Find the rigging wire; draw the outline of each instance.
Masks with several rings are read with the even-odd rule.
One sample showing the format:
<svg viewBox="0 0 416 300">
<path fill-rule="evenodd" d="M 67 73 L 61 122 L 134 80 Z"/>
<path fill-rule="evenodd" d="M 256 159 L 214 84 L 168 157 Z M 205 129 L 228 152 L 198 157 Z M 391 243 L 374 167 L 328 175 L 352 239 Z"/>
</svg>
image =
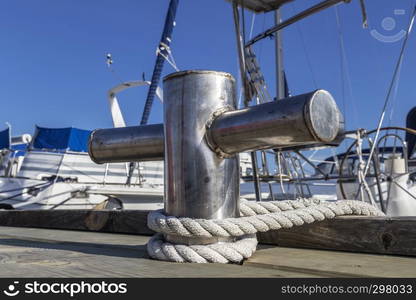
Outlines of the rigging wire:
<svg viewBox="0 0 416 300">
<path fill-rule="evenodd" d="M 402 64 L 401 62 L 399 69 L 395 86 L 393 93 L 392 100 L 392 102 L 390 106 L 390 111 L 388 123 L 387 127 L 391 126 L 392 121 L 394 112 L 394 108 L 396 103 L 398 90 L 400 78 L 402 68 Z M 383 149 L 387 148 L 386 147 L 387 145 L 387 139 L 384 139 L 383 145 Z M 396 145 L 397 138 L 394 138 L 394 148 Z M 383 150 L 382 154 L 382 158 L 384 159 L 384 150 Z M 387 130 L 386 135 L 388 135 L 390 131 L 391 130 Z M 397 128 L 395 131 L 397 135 Z"/>
<path fill-rule="evenodd" d="M 390 106 L 390 112 L 387 126 L 391 126 L 391 124 L 393 120 L 393 116 L 395 111 L 395 107 L 397 100 L 398 89 L 399 85 L 400 79 L 403 63 L 401 62 L 400 64 L 398 73 L 395 85 L 394 84 L 394 89 L 392 98 L 392 102 Z M 387 139 L 384 139 L 383 145 L 384 149 L 387 145 Z M 397 140 L 395 137 L 394 140 L 394 148 L 396 145 Z M 383 160 L 384 158 L 384 150 L 383 149 L 382 155 Z M 388 135 L 390 131 L 391 130 L 387 130 L 386 135 Z M 413 9 L 412 8 L 412 5 L 410 5 L 409 10 Z M 416 1 L 412 1 L 415 3 L 416 5 Z M 397 130 L 395 130 L 395 131 L 397 135 Z"/>
<path fill-rule="evenodd" d="M 174 68 L 176 72 L 178 72 L 180 71 L 176 63 L 171 50 L 169 46 L 162 42 L 161 42 L 156 51 L 156 56 L 159 55 L 160 55 L 170 64 L 172 68 Z M 165 51 L 166 51 L 167 54 L 166 55 L 162 52 Z"/>
<path fill-rule="evenodd" d="M 394 110 L 397 100 L 398 89 L 403 65 L 402 61 L 400 64 L 396 82 L 395 85 L 393 94 L 392 99 L 391 109 L 389 117 L 389 121 L 388 126 L 390 126 L 393 120 L 393 116 L 395 112 L 395 108 Z M 410 4 L 409 11 L 413 10 L 412 9 L 412 6 L 416 6 L 416 1 L 411 1 L 414 3 Z M 387 133 L 389 132 L 388 130 Z"/>
<path fill-rule="evenodd" d="M 354 120 L 355 120 L 356 107 L 354 105 L 352 89 L 351 83 L 348 70 L 348 64 L 345 47 L 343 30 L 341 24 L 341 20 L 338 8 L 339 7 L 335 5 L 334 10 L 337 27 L 338 35 L 338 39 L 340 59 L 341 88 L 342 92 L 342 104 L 344 116 L 344 128 L 346 128 L 348 119 L 347 115 L 347 111 L 346 98 L 347 100 L 346 91 L 346 82 L 348 85 L 350 94 L 353 108 Z M 334 161 L 337 162 L 337 157 L 334 151 L 332 149 L 332 153 Z M 344 153 L 347 149 L 347 145 L 344 142 Z"/>
<path fill-rule="evenodd" d="M 391 110 L 390 112 L 388 126 L 390 126 L 392 122 L 394 112 L 395 112 L 394 108 L 397 101 L 397 97 L 399 84 L 400 80 L 401 72 L 403 64 L 401 63 L 399 67 L 399 69 L 395 86 L 393 93 L 392 99 Z"/>
<path fill-rule="evenodd" d="M 114 68 L 112 64 L 114 63 L 111 52 L 106 55 L 106 62 L 108 69 L 112 74 L 113 76 L 118 82 L 123 83 L 123 81 L 119 75 Z"/>
<path fill-rule="evenodd" d="M 339 47 L 340 55 L 341 82 L 342 98 L 343 110 L 345 117 L 345 119 L 349 119 L 347 117 L 346 103 L 345 86 L 345 80 L 344 50 L 344 43 L 343 34 L 341 26 L 339 14 L 338 9 L 336 6 L 334 9 L 336 19 L 338 34 Z"/>
<path fill-rule="evenodd" d="M 36 184 L 29 186 L 25 186 L 17 188 L 6 190 L 1 190 L 0 193 L 1 194 L 17 191 L 20 191 L 25 189 L 38 188 L 44 185 L 47 185 L 48 183 L 47 181 L 46 183 L 42 183 Z"/>
<path fill-rule="evenodd" d="M 259 45 L 259 49 L 258 53 L 260 54 L 257 55 L 258 59 L 260 65 L 261 62 L 262 53 L 263 47 L 263 43 L 258 43 Z M 266 15 L 265 13 L 263 16 L 262 28 L 261 32 L 264 32 L 265 31 Z"/>
<path fill-rule="evenodd" d="M 250 28 L 249 37 L 249 39 L 251 39 L 253 34 L 254 27 L 255 21 L 255 13 L 253 12 L 252 16 L 252 20 Z"/>
<path fill-rule="evenodd" d="M 301 26 L 297 21 L 295 24 L 295 28 L 296 27 L 300 37 L 301 43 L 305 56 L 307 62 L 308 68 L 311 74 L 313 83 L 315 89 L 318 89 L 318 86 L 316 76 L 314 70 L 313 72 L 313 68 L 311 60 L 307 50 L 306 43 L 303 32 Z M 295 12 L 294 5 L 295 4 L 290 5 L 292 12 L 295 16 Z"/>
<path fill-rule="evenodd" d="M 347 100 L 347 90 L 348 92 L 352 106 L 352 112 L 354 123 L 356 123 L 358 113 L 354 96 L 352 86 L 349 68 L 349 63 L 345 47 L 345 41 L 338 7 L 336 6 L 334 9 L 336 20 L 339 40 L 339 44 L 341 65 L 342 88 L 343 98 L 343 106 L 344 114 L 347 115 L 346 98 Z"/>
<path fill-rule="evenodd" d="M 383 105 L 381 116 L 380 116 L 373 145 L 372 145 L 368 160 L 365 167 L 364 172 L 364 177 L 365 177 L 369 169 L 370 164 L 378 139 L 383 122 L 385 117 L 386 109 L 387 109 L 392 92 L 399 74 L 400 68 L 403 61 L 405 51 L 409 38 L 411 32 L 413 28 L 414 23 L 416 16 L 416 4 L 413 11 L 411 16 L 408 28 L 406 32 L 402 46 L 396 66 L 394 72 L 392 80 L 390 84 L 386 98 Z"/>
<path fill-rule="evenodd" d="M 21 196 L 25 194 L 30 194 L 30 189 L 27 191 L 23 189 L 22 190 L 21 192 L 4 198 L 0 198 L 0 202 L 6 201 L 8 200 L 12 200 L 17 197 Z M 54 184 L 53 180 L 42 185 L 35 188 L 38 191 L 36 192 L 40 192 L 44 190 Z"/>
<path fill-rule="evenodd" d="M 253 34 L 255 22 L 255 16 L 256 16 L 254 12 L 253 11 L 252 17 L 250 29 L 249 35 L 249 39 L 251 39 Z M 242 97 L 243 89 L 244 88 L 240 87 L 239 92 L 238 100 L 237 104 L 237 108 L 240 108 L 241 106 Z"/>
</svg>

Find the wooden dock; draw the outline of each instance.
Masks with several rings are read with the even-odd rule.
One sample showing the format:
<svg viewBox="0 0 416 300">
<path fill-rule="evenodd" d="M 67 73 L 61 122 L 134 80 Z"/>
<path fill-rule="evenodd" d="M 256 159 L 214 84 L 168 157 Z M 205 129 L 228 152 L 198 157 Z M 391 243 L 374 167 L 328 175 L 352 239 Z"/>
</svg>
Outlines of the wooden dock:
<svg viewBox="0 0 416 300">
<path fill-rule="evenodd" d="M 146 226 L 146 212 L 138 211 L 72 211 L 56 210 L 52 211 L 0 211 L 0 256 L 1 260 L 0 277 L 416 277 L 416 218 L 383 218 L 343 217 L 290 229 L 258 234 L 260 244 L 256 253 L 241 265 L 199 264 L 180 264 L 151 260 L 147 255 L 145 246 L 151 232 Z"/>
</svg>

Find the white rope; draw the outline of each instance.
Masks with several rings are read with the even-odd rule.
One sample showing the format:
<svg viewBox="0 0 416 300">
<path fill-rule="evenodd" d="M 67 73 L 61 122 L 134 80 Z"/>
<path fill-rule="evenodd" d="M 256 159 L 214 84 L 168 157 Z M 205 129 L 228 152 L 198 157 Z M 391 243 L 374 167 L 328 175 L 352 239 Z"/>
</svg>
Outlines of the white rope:
<svg viewBox="0 0 416 300">
<path fill-rule="evenodd" d="M 207 245 L 190 245 L 192 246 L 178 244 L 174 244 L 164 241 L 162 234 L 159 233 L 151 238 L 147 245 L 147 249 L 148 253 L 152 258 L 160 260 L 176 262 L 209 263 L 238 263 L 247 258 L 248 258 L 255 252 L 257 244 L 257 238 L 253 235 L 240 239 L 233 243 L 219 243 Z"/>
<path fill-rule="evenodd" d="M 332 202 L 327 202 L 314 199 L 308 199 L 281 201 L 259 202 L 252 202 L 242 199 L 240 206 L 240 218 L 231 218 L 220 220 L 195 219 L 187 218 L 178 218 L 164 215 L 162 210 L 154 211 L 148 214 L 148 227 L 158 233 L 147 243 L 147 249 L 150 257 L 160 260 L 177 262 L 212 263 L 237 263 L 251 256 L 256 249 L 257 244 L 256 233 L 302 225 L 333 218 L 337 216 L 349 215 L 382 216 L 382 212 L 373 206 L 360 201 L 347 200 Z M 228 242 L 205 245 L 191 245 L 175 244 L 164 241 L 163 234 L 173 235 L 183 237 L 214 238 L 236 238 L 236 242 Z"/>
</svg>

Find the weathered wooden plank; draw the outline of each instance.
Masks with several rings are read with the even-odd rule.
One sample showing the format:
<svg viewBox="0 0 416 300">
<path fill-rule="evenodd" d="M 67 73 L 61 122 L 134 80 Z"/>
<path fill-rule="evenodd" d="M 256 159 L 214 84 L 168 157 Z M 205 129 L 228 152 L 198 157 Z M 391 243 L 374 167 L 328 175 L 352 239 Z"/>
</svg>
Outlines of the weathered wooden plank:
<svg viewBox="0 0 416 300">
<path fill-rule="evenodd" d="M 392 218 L 380 217 L 337 217 L 339 218 L 292 228 L 258 234 L 259 243 L 277 245 L 287 247 L 322 249 L 384 254 L 392 254 L 416 256 L 416 217 L 396 217 Z"/>
<path fill-rule="evenodd" d="M 416 259 L 410 257 L 363 254 L 334 251 L 315 250 L 260 246 L 253 256 L 241 265 L 205 264 L 200 265 L 190 264 L 171 263 L 149 259 L 146 250 L 147 236 L 74 231 L 33 228 L 0 227 L 0 277 L 160 277 L 342 277 L 416 277 L 416 271 L 414 267 Z"/>
<path fill-rule="evenodd" d="M 246 266 L 252 266 L 292 272 L 300 272 L 312 277 L 316 276 L 325 277 L 410 277 L 412 278 L 416 276 L 416 267 L 415 269 L 416 258 L 412 257 L 379 255 L 335 251 L 321 250 L 301 249 L 281 247 L 271 247 L 255 252 L 253 256 L 243 263 Z"/>
<path fill-rule="evenodd" d="M 394 218 L 378 217 L 355 217 L 340 217 L 330 220 L 301 226 L 258 234 L 259 242 L 265 244 L 277 245 L 286 247 L 322 249 L 370 253 L 416 256 L 416 217 L 398 217 Z M 128 210 L 123 211 L 113 210 L 36 210 L 32 211 L 0 211 L 0 226 L 29 227 L 61 229 L 94 231 L 101 232 L 136 234 L 149 235 L 154 234 L 147 226 L 147 217 L 148 211 Z"/>
<path fill-rule="evenodd" d="M 416 258 L 365 254 L 331 251 L 260 246 L 253 256 L 241 265 L 224 264 L 184 264 L 159 261 L 149 259 L 146 250 L 147 236 L 74 231 L 33 228 L 0 227 L 0 277 L 161 277 L 316 277 L 416 277 L 416 271 L 414 267 Z"/>
<path fill-rule="evenodd" d="M 149 237 L 137 235 L 113 234 L 90 232 L 80 232 L 59 230 L 24 228 L 0 227 L 0 277 L 14 277 L 18 278 L 29 277 L 123 277 L 198 277 L 300 277 L 323 277 L 323 275 L 306 273 L 299 271 L 288 271 L 262 267 L 227 264 L 189 264 L 165 262 L 149 259 L 146 250 L 146 244 Z"/>
<path fill-rule="evenodd" d="M 0 211 L 0 226 L 29 227 L 58 229 L 83 230 L 103 232 L 124 233 L 150 235 L 154 233 L 147 226 L 147 217 L 148 211 L 124 210 L 33 210 L 20 211 L 16 210 L 9 210 L 7 211 Z"/>
</svg>

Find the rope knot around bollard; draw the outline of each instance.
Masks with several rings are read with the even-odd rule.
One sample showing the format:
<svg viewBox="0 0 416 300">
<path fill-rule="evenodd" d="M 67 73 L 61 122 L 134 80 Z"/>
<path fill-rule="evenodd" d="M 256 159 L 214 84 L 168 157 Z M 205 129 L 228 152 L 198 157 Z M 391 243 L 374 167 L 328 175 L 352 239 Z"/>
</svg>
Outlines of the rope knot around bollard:
<svg viewBox="0 0 416 300">
<path fill-rule="evenodd" d="M 148 214 L 148 227 L 158 233 L 148 241 L 147 250 L 150 257 L 159 260 L 175 262 L 208 263 L 239 263 L 252 256 L 256 249 L 257 243 L 256 233 L 285 228 L 290 228 L 345 215 L 380 216 L 384 215 L 380 210 L 369 204 L 360 201 L 350 200 L 345 200 L 330 202 L 313 199 L 261 202 L 253 202 L 242 199 L 240 206 L 240 217 L 217 220 L 182 218 L 166 216 L 162 210 L 154 211 Z M 235 242 L 221 242 L 205 245 L 189 245 L 169 242 L 164 239 L 167 234 L 181 237 L 216 238 L 224 238 L 235 237 Z"/>
</svg>

